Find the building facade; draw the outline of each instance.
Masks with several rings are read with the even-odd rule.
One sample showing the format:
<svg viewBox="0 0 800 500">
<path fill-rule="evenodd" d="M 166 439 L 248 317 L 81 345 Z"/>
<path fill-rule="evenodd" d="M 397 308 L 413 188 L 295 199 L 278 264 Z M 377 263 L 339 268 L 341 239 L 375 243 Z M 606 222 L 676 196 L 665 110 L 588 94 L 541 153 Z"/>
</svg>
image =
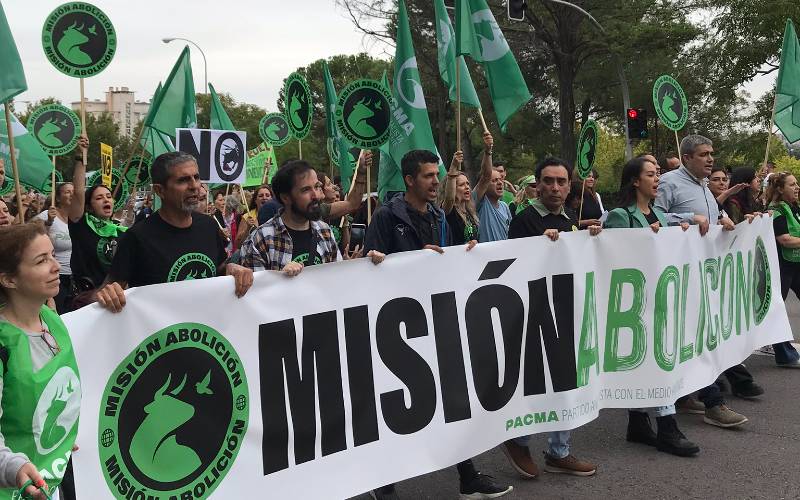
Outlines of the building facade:
<svg viewBox="0 0 800 500">
<path fill-rule="evenodd" d="M 129 137 L 134 134 L 137 124 L 146 117 L 150 104 L 149 102 L 135 100 L 134 92 L 127 87 L 109 87 L 105 99 L 85 100 L 86 113 L 98 117 L 104 113 L 111 114 L 114 122 L 118 125 L 120 134 Z M 71 104 L 72 110 L 79 112 L 81 102 L 77 101 Z"/>
</svg>

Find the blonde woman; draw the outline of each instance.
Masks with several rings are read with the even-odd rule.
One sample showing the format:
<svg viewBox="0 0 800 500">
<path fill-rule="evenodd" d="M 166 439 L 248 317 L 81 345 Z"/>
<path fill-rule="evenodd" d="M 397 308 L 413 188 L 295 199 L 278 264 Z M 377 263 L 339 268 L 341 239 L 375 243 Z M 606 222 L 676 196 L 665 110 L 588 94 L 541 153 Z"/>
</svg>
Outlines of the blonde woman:
<svg viewBox="0 0 800 500">
<path fill-rule="evenodd" d="M 447 224 L 451 226 L 453 245 L 461 245 L 473 240 L 478 240 L 479 232 L 479 220 L 473 200 L 470 182 L 465 173 L 459 169 L 463 160 L 463 151 L 457 151 L 454 155 L 447 177 L 443 193 L 442 208 L 446 215 Z"/>
</svg>

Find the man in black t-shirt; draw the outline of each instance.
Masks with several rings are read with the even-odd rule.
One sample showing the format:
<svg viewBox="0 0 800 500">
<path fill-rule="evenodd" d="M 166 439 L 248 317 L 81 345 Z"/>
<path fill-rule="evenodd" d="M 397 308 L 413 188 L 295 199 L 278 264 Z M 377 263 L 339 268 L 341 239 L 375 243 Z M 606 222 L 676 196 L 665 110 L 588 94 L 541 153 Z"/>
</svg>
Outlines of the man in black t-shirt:
<svg viewBox="0 0 800 500">
<path fill-rule="evenodd" d="M 120 311 L 125 304 L 124 288 L 210 277 L 220 275 L 229 275 L 235 278 L 235 294 L 240 297 L 244 295 L 253 283 L 253 271 L 235 264 L 225 264 L 226 254 L 224 248 L 225 244 L 215 222 L 208 216 L 196 213 L 195 209 L 200 202 L 201 189 L 198 165 L 192 156 L 179 152 L 169 152 L 156 157 L 151 169 L 154 192 L 163 200 L 159 211 L 133 227 L 121 238 L 105 284 L 97 293 L 97 300 L 100 305 L 114 312 Z"/>
</svg>

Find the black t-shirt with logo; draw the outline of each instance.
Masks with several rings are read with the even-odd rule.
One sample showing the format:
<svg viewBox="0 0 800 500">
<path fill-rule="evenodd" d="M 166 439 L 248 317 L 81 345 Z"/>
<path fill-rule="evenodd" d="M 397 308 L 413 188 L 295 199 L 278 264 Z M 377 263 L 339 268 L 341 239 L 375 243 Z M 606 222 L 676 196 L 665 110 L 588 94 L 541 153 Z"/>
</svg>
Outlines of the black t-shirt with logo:
<svg viewBox="0 0 800 500">
<path fill-rule="evenodd" d="M 84 215 L 76 222 L 68 221 L 68 228 L 72 242 L 72 252 L 70 261 L 73 277 L 90 279 L 95 288 L 102 284 L 111 265 L 117 245 L 117 238 L 101 237 L 90 228 Z"/>
<path fill-rule="evenodd" d="M 162 283 L 214 277 L 217 273 L 217 269 L 226 259 L 225 243 L 216 223 L 211 217 L 193 212 L 191 227 L 179 228 L 169 224 L 161 218 L 160 213 L 156 212 L 130 229 L 120 238 L 118 248 L 109 273 L 110 278 L 115 281 L 127 282 L 128 286 L 133 287 Z"/>
<path fill-rule="evenodd" d="M 323 263 L 317 252 L 317 248 L 312 235 L 312 228 L 298 231 L 287 227 L 289 233 L 292 241 L 292 261 L 300 263 L 306 266 L 317 265 Z"/>
<path fill-rule="evenodd" d="M 577 216 L 573 211 L 565 207 L 564 214 L 556 214 L 548 213 L 543 218 L 534 207 L 530 206 L 513 218 L 509 229 L 509 239 L 520 238 L 543 235 L 547 229 L 556 229 L 560 232 L 577 230 Z"/>
<path fill-rule="evenodd" d="M 451 227 L 453 242 L 454 245 L 461 245 L 473 240 L 479 240 L 479 235 L 478 226 L 475 220 L 469 224 L 464 221 L 455 208 L 452 208 L 446 217 L 446 221 Z"/>
</svg>

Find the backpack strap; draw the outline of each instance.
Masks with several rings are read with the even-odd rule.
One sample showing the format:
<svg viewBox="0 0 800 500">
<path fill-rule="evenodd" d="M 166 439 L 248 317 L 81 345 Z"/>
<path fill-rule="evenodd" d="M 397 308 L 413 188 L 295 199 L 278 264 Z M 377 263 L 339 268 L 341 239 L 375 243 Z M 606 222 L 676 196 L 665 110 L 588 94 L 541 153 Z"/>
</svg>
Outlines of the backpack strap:
<svg viewBox="0 0 800 500">
<path fill-rule="evenodd" d="M 624 209 L 626 212 L 628 216 L 629 222 L 629 228 L 634 228 L 634 221 L 632 212 L 626 207 Z"/>
</svg>

